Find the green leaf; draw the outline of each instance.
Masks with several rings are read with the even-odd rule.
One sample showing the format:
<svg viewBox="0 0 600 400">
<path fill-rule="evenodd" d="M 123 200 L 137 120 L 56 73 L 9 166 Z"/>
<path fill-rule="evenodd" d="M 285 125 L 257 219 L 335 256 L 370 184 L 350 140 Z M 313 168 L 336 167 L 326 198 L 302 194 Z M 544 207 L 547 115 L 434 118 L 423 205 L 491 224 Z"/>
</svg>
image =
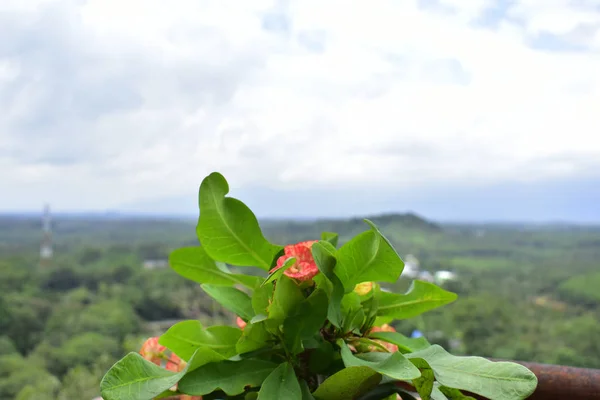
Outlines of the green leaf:
<svg viewBox="0 0 600 400">
<path fill-rule="evenodd" d="M 209 349 L 199 349 L 192 357 L 184 370 L 178 373 L 173 373 L 150 362 L 137 353 L 130 353 L 113 365 L 103 378 L 100 385 L 101 395 L 104 400 L 146 400 L 158 396 L 176 384 L 188 371 L 192 371 L 207 363 L 223 360 L 222 356 Z"/>
<path fill-rule="evenodd" d="M 221 174 L 213 172 L 202 181 L 199 192 L 199 200 L 200 214 L 197 226 L 197 235 L 204 248 L 211 258 L 237 266 L 256 266 L 265 270 L 269 270 L 277 254 L 282 250 L 281 246 L 274 245 L 268 242 L 263 235 L 255 215 L 243 202 L 231 197 L 226 197 L 229 191 L 229 186 L 226 180 Z"/>
<path fill-rule="evenodd" d="M 205 329 L 199 321 L 195 320 L 188 320 L 177 323 L 167 330 L 159 339 L 159 343 L 165 346 L 175 353 L 184 360 L 189 360 L 192 355 L 200 348 L 208 348 L 227 358 L 237 354 L 236 348 L 236 344 L 242 335 L 242 331 L 237 328 L 226 326 L 215 326 Z"/>
<path fill-rule="evenodd" d="M 329 242 L 334 248 L 337 247 L 339 236 L 337 233 L 331 232 L 322 232 L 321 236 L 321 240 Z"/>
<path fill-rule="evenodd" d="M 178 385 L 178 390 L 183 393 L 197 396 L 209 394 L 215 390 L 220 389 L 229 396 L 233 396 L 243 393 L 246 387 L 259 387 L 265 379 L 278 365 L 268 361 L 253 359 L 243 359 L 240 361 L 224 361 L 207 364 L 193 371 L 182 378 Z"/>
<path fill-rule="evenodd" d="M 329 300 L 327 318 L 336 327 L 340 328 L 342 324 L 341 304 L 344 293 L 344 289 L 342 283 L 334 271 L 337 261 L 335 255 L 336 249 L 328 242 L 320 241 L 313 244 L 311 248 L 311 251 L 316 264 L 320 271 L 328 280 L 332 286 L 331 292 L 329 296 Z"/>
<path fill-rule="evenodd" d="M 519 364 L 507 362 L 493 362 L 481 357 L 458 357 L 446 352 L 440 345 L 434 345 L 426 349 L 405 355 L 409 358 L 421 358 L 428 362 L 433 370 L 437 381 L 442 385 L 466 391 L 497 400 L 515 400 L 527 398 L 535 389 L 537 385 L 537 378 L 530 370 Z"/>
<path fill-rule="evenodd" d="M 270 304 L 271 297 L 273 296 L 274 288 L 273 283 L 269 282 L 260 286 L 255 289 L 252 295 L 251 301 L 253 309 L 256 315 L 263 314 L 268 314 L 268 308 Z"/>
<path fill-rule="evenodd" d="M 411 318 L 433 309 L 450 303 L 456 300 L 457 296 L 456 294 L 445 290 L 431 283 L 418 280 L 414 280 L 406 294 L 399 294 L 384 292 L 380 293 L 380 299 L 378 311 L 378 316 L 388 316 L 397 319 L 404 319 Z"/>
<path fill-rule="evenodd" d="M 179 381 L 180 376 L 164 369 L 146 360 L 140 355 L 136 353 L 129 353 L 112 367 L 103 378 L 101 384 L 101 394 L 104 400 L 144 400 L 149 399 L 160 394 L 174 385 Z"/>
<path fill-rule="evenodd" d="M 337 343 L 341 348 L 342 359 L 346 367 L 357 366 L 366 366 L 381 374 L 397 380 L 410 380 L 418 378 L 421 372 L 407 359 L 400 352 L 388 353 L 376 352 L 353 355 L 351 351 L 343 341 L 339 340 Z"/>
<path fill-rule="evenodd" d="M 395 332 L 371 332 L 369 335 L 370 338 L 381 340 L 391 343 L 397 346 L 402 353 L 409 353 L 421 350 L 426 348 L 430 346 L 430 344 L 425 337 L 413 338 L 409 338 L 399 333 Z"/>
<path fill-rule="evenodd" d="M 433 371 L 429 365 L 425 360 L 418 358 L 413 358 L 410 360 L 421 372 L 421 376 L 418 378 L 413 380 L 413 385 L 419 394 L 422 400 L 430 400 L 432 390 L 435 379 Z"/>
<path fill-rule="evenodd" d="M 292 365 L 286 362 L 279 365 L 264 381 L 259 392 L 258 400 L 279 400 L 283 399 L 290 400 L 302 400 L 302 395 L 301 388 Z"/>
<path fill-rule="evenodd" d="M 231 287 L 216 286 L 203 284 L 205 285 L 201 285 L 202 289 L 210 296 L 223 306 L 237 315 L 246 321 L 251 320 L 254 315 L 251 299 L 247 294 L 238 289 Z"/>
<path fill-rule="evenodd" d="M 336 255 L 337 259 L 336 273 L 342 282 L 344 286 L 346 293 L 352 291 L 357 283 L 371 281 L 376 281 L 395 282 L 399 278 L 404 266 L 403 261 L 388 241 L 371 221 L 365 220 L 371 227 L 371 230 L 363 232 L 356 236 L 344 245 L 338 250 Z"/>
<path fill-rule="evenodd" d="M 151 400 L 158 400 L 168 398 L 172 398 L 175 394 L 176 396 L 177 392 L 171 390 L 167 390 L 152 398 L 154 399 Z"/>
<path fill-rule="evenodd" d="M 343 369 L 329 377 L 321 384 L 313 394 L 317 400 L 348 400 L 355 399 L 374 388 L 380 383 L 382 376 L 369 367 L 365 366 L 352 366 Z"/>
<path fill-rule="evenodd" d="M 296 261 L 296 257 L 291 257 L 285 260 L 285 261 L 280 268 L 271 273 L 267 278 L 262 284 L 262 286 L 263 286 L 280 278 L 286 270 L 294 265 Z"/>
<path fill-rule="evenodd" d="M 311 337 L 321 329 L 327 317 L 327 295 L 322 289 L 316 289 L 309 297 L 298 305 L 293 313 L 285 319 L 283 331 L 284 335 L 284 342 L 288 350 L 293 354 L 297 354 L 303 351 L 301 340 Z"/>
<path fill-rule="evenodd" d="M 304 301 L 304 297 L 298 285 L 291 279 L 284 275 L 276 282 L 272 303 L 269 307 L 268 312 L 269 318 L 277 325 L 283 322 L 288 315 L 302 302 Z"/>
<path fill-rule="evenodd" d="M 266 330 L 265 321 L 259 321 L 261 322 L 247 324 L 243 331 L 242 335 L 236 345 L 236 352 L 240 354 L 251 352 L 266 347 L 268 343 L 274 337 Z"/>
<path fill-rule="evenodd" d="M 438 390 L 445 395 L 448 400 L 475 400 L 475 398 L 468 396 L 464 394 L 459 390 L 457 389 L 439 385 Z"/>
<path fill-rule="evenodd" d="M 174 250 L 169 257 L 169 263 L 172 269 L 185 278 L 201 284 L 208 284 L 224 286 L 232 286 L 236 284 L 241 284 L 250 288 L 256 287 L 261 278 L 253 276 L 238 274 L 232 274 L 225 271 L 217 265 L 215 261 L 208 255 L 203 247 L 185 247 Z"/>
<path fill-rule="evenodd" d="M 249 322 L 254 324 L 265 320 L 268 319 L 268 315 L 262 314 L 257 314 L 259 315 L 255 315 Z"/>
<path fill-rule="evenodd" d="M 374 323 L 374 326 L 381 326 L 385 324 L 389 324 L 395 320 L 393 319 L 395 318 L 386 316 L 386 317 L 377 316 Z"/>
</svg>

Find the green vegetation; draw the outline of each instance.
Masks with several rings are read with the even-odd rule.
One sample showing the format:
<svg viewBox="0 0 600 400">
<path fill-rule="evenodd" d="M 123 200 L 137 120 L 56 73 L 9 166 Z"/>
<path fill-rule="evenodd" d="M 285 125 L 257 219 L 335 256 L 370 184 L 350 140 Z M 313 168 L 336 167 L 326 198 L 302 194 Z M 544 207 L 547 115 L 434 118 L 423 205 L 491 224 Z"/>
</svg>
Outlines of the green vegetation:
<svg viewBox="0 0 600 400">
<path fill-rule="evenodd" d="M 234 315 L 220 307 L 195 284 L 186 280 L 169 268 L 145 269 L 144 260 L 165 260 L 174 248 L 197 245 L 194 220 L 123 218 L 92 218 L 58 217 L 53 224 L 54 257 L 51 266 L 40 268 L 38 255 L 41 236 L 41 219 L 8 216 L 0 218 L 0 399 L 57 399 L 91 398 L 99 394 L 99 382 L 104 372 L 127 352 L 138 350 L 146 337 L 162 333 L 177 320 L 200 318 L 208 326 L 210 321 L 234 325 Z M 600 254 L 600 228 L 555 226 L 447 225 L 430 223 L 412 215 L 387 215 L 371 219 L 403 257 L 411 253 L 419 259 L 421 269 L 430 271 L 451 270 L 459 274 L 462 279 L 445 283 L 444 288 L 459 294 L 459 300 L 443 308 L 396 324 L 396 330 L 407 335 L 419 328 L 432 343 L 437 343 L 457 354 L 466 354 L 600 368 L 598 273 Z M 361 219 L 310 222 L 266 221 L 261 225 L 267 239 L 274 243 L 285 244 L 320 238 L 321 231 L 339 232 L 341 245 L 366 229 Z M 410 287 L 411 279 L 401 278 L 398 282 L 384 285 L 396 292 L 405 292 Z"/>
</svg>

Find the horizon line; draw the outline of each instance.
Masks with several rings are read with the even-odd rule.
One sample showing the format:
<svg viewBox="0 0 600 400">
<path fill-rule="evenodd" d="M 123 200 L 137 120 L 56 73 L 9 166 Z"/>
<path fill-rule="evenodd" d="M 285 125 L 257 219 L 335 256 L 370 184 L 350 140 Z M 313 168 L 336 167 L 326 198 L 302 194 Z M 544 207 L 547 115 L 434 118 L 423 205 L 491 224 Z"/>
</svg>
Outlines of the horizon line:
<svg viewBox="0 0 600 400">
<path fill-rule="evenodd" d="M 600 226 L 600 220 L 596 221 L 556 220 L 539 220 L 485 219 L 477 219 L 473 220 L 465 219 L 434 219 L 415 212 L 384 212 L 366 215 L 330 216 L 276 216 L 256 215 L 257 219 L 267 222 L 300 222 L 305 223 L 331 220 L 335 221 L 355 219 L 364 219 L 399 215 L 404 216 L 413 215 L 427 222 L 448 225 L 513 225 L 548 226 L 552 225 L 592 227 Z M 194 220 L 198 218 L 198 213 L 170 213 L 122 211 L 108 210 L 102 211 L 96 210 L 94 211 L 59 211 L 51 212 L 52 216 L 72 218 L 128 219 Z M 37 211 L 0 211 L 0 217 L 14 217 L 37 218 L 43 216 L 43 210 Z"/>
</svg>

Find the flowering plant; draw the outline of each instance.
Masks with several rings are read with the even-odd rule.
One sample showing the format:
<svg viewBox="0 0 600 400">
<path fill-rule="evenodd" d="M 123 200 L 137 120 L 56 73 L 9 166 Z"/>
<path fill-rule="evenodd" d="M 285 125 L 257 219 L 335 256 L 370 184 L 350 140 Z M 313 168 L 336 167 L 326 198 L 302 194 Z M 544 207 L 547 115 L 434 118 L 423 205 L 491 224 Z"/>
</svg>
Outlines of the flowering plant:
<svg viewBox="0 0 600 400">
<path fill-rule="evenodd" d="M 372 222 L 365 220 L 367 229 L 338 247 L 338 234 L 323 232 L 321 239 L 283 246 L 270 243 L 263 235 L 255 215 L 243 202 L 228 196 L 228 183 L 220 173 L 212 173 L 202 181 L 199 193 L 200 214 L 196 232 L 202 246 L 176 249 L 170 256 L 170 265 L 177 273 L 200 284 L 206 293 L 237 316 L 236 326 L 204 326 L 198 320 L 187 320 L 174 325 L 158 338 L 149 339 L 139 353 L 129 353 L 108 371 L 101 382 L 101 395 L 106 400 L 141 400 L 171 397 L 213 399 L 306 400 L 397 399 L 414 399 L 417 392 L 422 400 L 469 399 L 465 393 L 474 393 L 490 399 L 514 400 L 527 398 L 536 388 L 537 380 L 533 373 L 517 363 L 494 362 L 478 357 L 456 357 L 423 338 L 409 338 L 395 331 L 391 324 L 394 320 L 410 318 L 456 300 L 456 295 L 428 282 L 415 280 L 406 294 L 390 293 L 377 282 L 396 282 L 405 265 L 389 242 Z M 255 267 L 264 270 L 264 277 L 230 272 L 228 266 Z"/>
</svg>

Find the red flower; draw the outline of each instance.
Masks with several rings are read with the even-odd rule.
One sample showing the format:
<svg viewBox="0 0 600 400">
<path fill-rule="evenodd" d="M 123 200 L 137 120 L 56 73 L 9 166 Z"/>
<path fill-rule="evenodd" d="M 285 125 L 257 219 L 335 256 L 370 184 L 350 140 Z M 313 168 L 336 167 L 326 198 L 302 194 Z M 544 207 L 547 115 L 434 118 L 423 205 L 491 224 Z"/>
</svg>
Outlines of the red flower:
<svg viewBox="0 0 600 400">
<path fill-rule="evenodd" d="M 295 264 L 285 270 L 284 274 L 291 278 L 292 278 L 302 281 L 311 280 L 319 271 L 311 252 L 312 245 L 318 241 L 306 241 L 291 245 L 284 246 L 284 255 L 277 260 L 277 265 L 269 272 L 271 273 L 282 267 L 286 260 L 292 257 L 296 259 Z"/>
<path fill-rule="evenodd" d="M 396 332 L 396 331 L 393 327 L 388 324 L 385 324 L 380 327 L 373 327 L 370 332 Z M 398 351 L 398 346 L 381 340 L 374 340 L 377 342 L 382 345 L 391 352 L 395 352 Z M 382 350 L 376 348 L 376 346 L 371 346 L 374 347 L 370 351 L 380 351 Z"/>
<path fill-rule="evenodd" d="M 176 373 L 181 371 L 186 367 L 187 363 L 179 358 L 176 354 L 172 353 L 167 362 L 165 368 L 168 370 Z"/>
<path fill-rule="evenodd" d="M 140 350 L 140 354 L 147 360 L 157 365 L 160 365 L 162 360 L 165 358 L 164 354 L 166 347 L 161 345 L 158 343 L 159 337 L 151 337 L 143 344 Z"/>
<path fill-rule="evenodd" d="M 238 317 L 237 316 L 236 323 L 239 328 L 243 330 L 247 324 L 242 318 Z"/>
</svg>

